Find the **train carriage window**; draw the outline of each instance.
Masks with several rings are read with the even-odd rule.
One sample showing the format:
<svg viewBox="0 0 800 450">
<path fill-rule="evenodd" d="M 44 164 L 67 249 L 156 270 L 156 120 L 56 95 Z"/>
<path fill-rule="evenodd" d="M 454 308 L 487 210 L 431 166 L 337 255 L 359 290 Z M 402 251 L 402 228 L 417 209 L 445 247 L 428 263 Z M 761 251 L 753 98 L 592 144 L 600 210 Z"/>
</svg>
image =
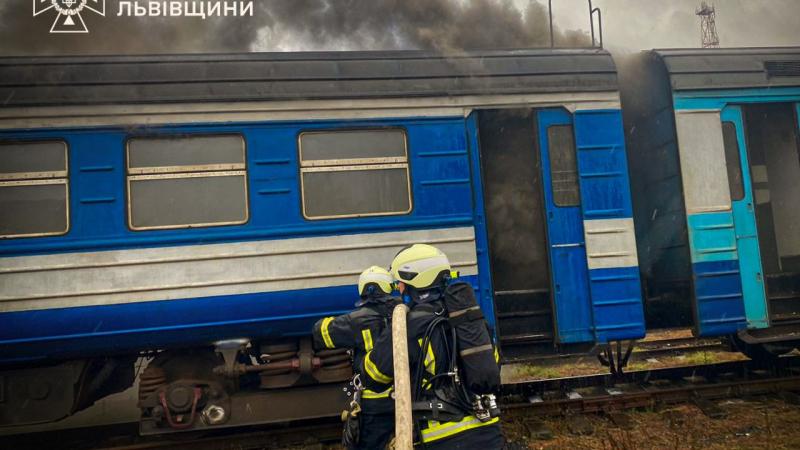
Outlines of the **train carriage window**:
<svg viewBox="0 0 800 450">
<path fill-rule="evenodd" d="M 577 167 L 577 157 L 572 125 L 557 125 L 547 128 L 549 147 L 549 157 L 551 169 L 551 178 L 554 204 L 563 207 L 580 205 L 580 197 Z"/>
<path fill-rule="evenodd" d="M 193 136 L 179 136 L 130 138 L 127 147 L 127 172 L 129 223 L 130 229 L 139 230 L 202 227 L 241 224 L 248 221 L 248 198 L 244 139 L 239 135 Z"/>
<path fill-rule="evenodd" d="M 65 141 L 42 141 L 40 142 L 16 142 L 0 143 L 0 238 L 11 238 L 49 236 L 65 234 L 69 227 L 69 199 L 67 145 Z"/>
<path fill-rule="evenodd" d="M 302 199 L 304 216 L 309 219 L 319 219 L 402 214 L 410 212 L 412 208 L 407 150 L 405 132 L 397 129 L 359 130 L 313 132 L 302 133 L 299 139 Z"/>
<path fill-rule="evenodd" d="M 735 124 L 729 121 L 722 122 L 722 126 L 724 146 L 727 170 L 731 199 L 735 201 L 744 199 L 744 191 L 740 159 L 739 145 L 737 138 Z"/>
</svg>

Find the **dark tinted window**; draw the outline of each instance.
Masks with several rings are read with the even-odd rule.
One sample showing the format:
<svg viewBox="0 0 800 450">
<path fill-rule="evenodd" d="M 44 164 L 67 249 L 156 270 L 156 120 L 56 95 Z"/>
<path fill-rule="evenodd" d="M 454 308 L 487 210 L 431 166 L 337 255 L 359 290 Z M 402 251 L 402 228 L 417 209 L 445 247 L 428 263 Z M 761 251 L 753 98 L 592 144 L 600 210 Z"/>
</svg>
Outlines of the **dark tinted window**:
<svg viewBox="0 0 800 450">
<path fill-rule="evenodd" d="M 26 173 L 59 172 L 59 176 L 65 176 L 67 171 L 66 156 L 66 144 L 62 141 L 44 142 L 4 143 L 0 145 L 0 178 L 7 178 L 12 174 L 22 175 Z"/>
<path fill-rule="evenodd" d="M 576 206 L 580 204 L 580 198 L 577 167 L 577 157 L 572 125 L 560 125 L 548 127 L 549 156 L 554 203 L 558 206 Z"/>
<path fill-rule="evenodd" d="M 129 169 L 139 169 L 160 167 L 195 166 L 241 166 L 245 165 L 244 150 L 244 143 L 242 137 L 237 135 L 225 135 L 223 136 L 187 136 L 163 138 L 133 138 L 128 143 Z"/>
<path fill-rule="evenodd" d="M 67 194 L 68 190 L 66 182 L 51 184 L 4 185 L 0 182 L 0 236 L 5 237 L 40 236 L 66 233 L 68 226 L 67 201 Z"/>
<path fill-rule="evenodd" d="M 131 229 L 138 230 L 219 226 L 245 223 L 248 219 L 246 168 L 244 141 L 240 135 L 221 135 L 217 136 L 178 136 L 151 138 L 133 138 L 128 141 L 128 191 L 129 225 Z"/>
<path fill-rule="evenodd" d="M 241 223 L 247 216 L 245 174 L 232 174 L 216 176 L 199 176 L 175 178 L 155 178 L 136 180 L 130 184 L 131 229 L 166 228 L 189 225 L 200 226 Z"/>
<path fill-rule="evenodd" d="M 380 215 L 403 214 L 411 212 L 410 182 L 405 133 L 396 129 L 379 130 L 353 130 L 325 132 L 311 132 L 300 134 L 300 145 L 303 211 L 306 218 L 317 219 Z"/>
<path fill-rule="evenodd" d="M 68 231 L 69 225 L 67 145 L 62 141 L 46 141 L 42 142 L 26 142 L 0 143 L 0 238 L 49 236 L 63 234 Z"/>
<path fill-rule="evenodd" d="M 319 160 L 366 159 L 379 158 L 406 158 L 405 134 L 402 130 L 390 129 L 388 130 L 361 130 L 326 132 L 314 132 L 304 133 L 301 137 L 301 158 L 304 163 Z"/>
<path fill-rule="evenodd" d="M 735 125 L 733 122 L 723 122 L 722 127 L 725 153 L 727 170 L 731 199 L 734 201 L 740 200 L 744 198 L 744 190 L 740 160 L 740 154 Z"/>
<path fill-rule="evenodd" d="M 322 217 L 369 214 L 388 214 L 408 211 L 410 207 L 407 168 L 391 168 L 378 170 L 366 170 L 311 172 L 302 173 L 305 197 L 305 214 L 309 217 Z"/>
</svg>

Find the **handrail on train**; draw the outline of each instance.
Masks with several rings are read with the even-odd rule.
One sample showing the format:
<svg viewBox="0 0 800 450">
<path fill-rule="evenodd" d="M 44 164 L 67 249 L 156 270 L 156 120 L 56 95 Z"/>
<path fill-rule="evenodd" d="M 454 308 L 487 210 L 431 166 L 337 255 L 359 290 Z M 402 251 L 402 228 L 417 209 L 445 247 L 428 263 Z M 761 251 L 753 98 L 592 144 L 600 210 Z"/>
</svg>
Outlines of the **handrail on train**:
<svg viewBox="0 0 800 450">
<path fill-rule="evenodd" d="M 591 47 L 597 47 L 594 28 L 594 16 L 596 12 L 598 18 L 599 38 L 599 48 L 603 48 L 602 14 L 599 7 L 593 7 L 592 0 L 588 0 L 589 10 L 590 29 L 592 42 Z M 554 49 L 554 34 L 552 8 L 552 0 L 548 0 L 549 31 L 550 35 L 550 47 Z"/>
</svg>

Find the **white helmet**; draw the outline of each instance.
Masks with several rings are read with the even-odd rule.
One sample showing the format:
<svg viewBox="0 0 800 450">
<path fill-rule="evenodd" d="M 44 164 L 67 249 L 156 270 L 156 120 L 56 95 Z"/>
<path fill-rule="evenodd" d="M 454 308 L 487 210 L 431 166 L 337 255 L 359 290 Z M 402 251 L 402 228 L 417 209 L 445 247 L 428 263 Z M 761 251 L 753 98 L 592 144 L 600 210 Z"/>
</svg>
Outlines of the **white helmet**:
<svg viewBox="0 0 800 450">
<path fill-rule="evenodd" d="M 425 244 L 416 244 L 399 252 L 395 257 L 390 268 L 391 273 L 395 280 L 399 281 L 419 289 L 424 289 L 433 285 L 439 278 L 442 273 L 450 273 L 451 267 L 448 258 L 442 251 L 435 247 Z"/>
<path fill-rule="evenodd" d="M 392 284 L 393 280 L 391 274 L 386 270 L 377 266 L 372 266 L 361 273 L 359 277 L 358 286 L 359 295 L 365 297 L 370 294 L 369 290 L 370 286 L 374 286 L 373 291 L 376 295 L 379 291 L 385 294 L 389 294 L 393 291 Z"/>
</svg>

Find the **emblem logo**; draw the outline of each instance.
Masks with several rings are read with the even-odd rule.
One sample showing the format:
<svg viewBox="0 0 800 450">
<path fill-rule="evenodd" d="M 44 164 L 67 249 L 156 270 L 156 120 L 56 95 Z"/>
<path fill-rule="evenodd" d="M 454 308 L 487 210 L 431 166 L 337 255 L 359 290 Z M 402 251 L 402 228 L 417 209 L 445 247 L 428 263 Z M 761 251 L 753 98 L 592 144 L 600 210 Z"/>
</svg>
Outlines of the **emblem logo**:
<svg viewBox="0 0 800 450">
<path fill-rule="evenodd" d="M 33 15 L 34 17 L 51 10 L 57 13 L 49 33 L 89 33 L 81 13 L 89 11 L 95 13 L 101 16 L 105 16 L 105 0 L 33 0 Z"/>
</svg>

